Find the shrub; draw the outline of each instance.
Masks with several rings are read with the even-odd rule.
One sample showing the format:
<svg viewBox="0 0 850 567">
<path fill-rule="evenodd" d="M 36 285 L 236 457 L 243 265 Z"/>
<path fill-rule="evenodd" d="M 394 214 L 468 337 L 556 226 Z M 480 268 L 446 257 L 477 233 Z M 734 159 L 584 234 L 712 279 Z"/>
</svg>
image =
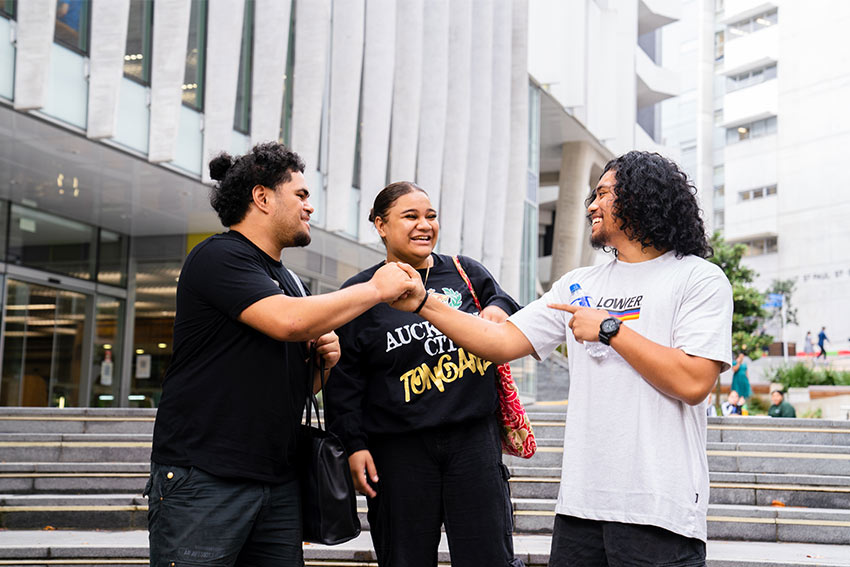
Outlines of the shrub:
<svg viewBox="0 0 850 567">
<path fill-rule="evenodd" d="M 773 381 L 781 383 L 785 390 L 792 387 L 806 387 L 812 385 L 850 385 L 850 371 L 840 371 L 832 369 L 815 370 L 811 368 L 803 363 L 798 363 L 790 367 L 780 367 L 776 369 Z"/>
<path fill-rule="evenodd" d="M 764 400 L 758 396 L 754 395 L 748 399 L 747 404 L 750 415 L 762 415 L 766 414 L 769 408 L 769 404 Z"/>
</svg>

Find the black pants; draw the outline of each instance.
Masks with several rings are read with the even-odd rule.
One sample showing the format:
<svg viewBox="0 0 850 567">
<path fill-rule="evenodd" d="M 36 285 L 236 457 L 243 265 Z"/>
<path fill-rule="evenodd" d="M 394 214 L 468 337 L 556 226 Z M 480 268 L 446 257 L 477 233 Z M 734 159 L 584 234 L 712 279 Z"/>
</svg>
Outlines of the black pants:
<svg viewBox="0 0 850 567">
<path fill-rule="evenodd" d="M 303 567 L 301 532 L 299 483 L 296 479 L 280 484 L 268 484 L 255 481 L 220 478 L 195 467 L 189 468 L 152 463 L 150 480 L 144 494 L 149 495 L 150 567 L 212 566 L 219 567 L 278 566 Z"/>
<path fill-rule="evenodd" d="M 453 567 L 521 567 L 524 563 L 514 558 L 512 536 L 512 515 L 508 482 L 509 474 L 501 459 L 501 450 L 496 421 L 494 417 L 406 434 L 379 436 L 370 435 L 370 450 L 375 461 L 379 480 L 376 486 L 377 496 L 368 502 L 368 517 L 373 542 L 380 567 L 436 567 L 442 525 L 445 524 Z"/>
<path fill-rule="evenodd" d="M 816 358 L 820 358 L 822 355 L 825 360 L 827 358 L 826 353 L 825 346 L 822 344 L 819 345 L 820 351 L 820 353 L 818 354 Z"/>
<path fill-rule="evenodd" d="M 589 520 L 557 514 L 555 521 L 549 567 L 705 567 L 705 543 L 698 539 L 685 537 L 656 526 Z"/>
</svg>

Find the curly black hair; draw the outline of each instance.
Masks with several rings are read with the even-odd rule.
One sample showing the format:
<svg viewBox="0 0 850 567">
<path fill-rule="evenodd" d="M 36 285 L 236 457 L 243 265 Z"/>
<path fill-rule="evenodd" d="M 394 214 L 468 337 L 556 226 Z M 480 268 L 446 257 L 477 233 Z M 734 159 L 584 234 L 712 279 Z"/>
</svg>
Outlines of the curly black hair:
<svg viewBox="0 0 850 567">
<path fill-rule="evenodd" d="M 249 153 L 235 158 L 223 152 L 211 160 L 209 164 L 211 178 L 220 182 L 210 190 L 210 203 L 217 213 L 224 227 L 229 227 L 243 220 L 252 201 L 252 191 L 255 185 L 262 185 L 274 190 L 279 184 L 290 181 L 292 172 L 304 172 L 305 165 L 301 157 L 282 144 L 275 142 L 269 142 L 255 145 Z"/>
<path fill-rule="evenodd" d="M 687 176 L 674 162 L 656 153 L 632 151 L 607 162 L 602 175 L 611 170 L 615 172 L 615 192 L 614 214 L 629 239 L 639 241 L 644 248 L 651 247 L 666 251 L 674 250 L 677 257 L 692 255 L 705 258 L 713 255 L 696 196 L 696 189 Z M 596 192 L 593 188 L 585 202 L 586 207 L 594 200 Z"/>
</svg>

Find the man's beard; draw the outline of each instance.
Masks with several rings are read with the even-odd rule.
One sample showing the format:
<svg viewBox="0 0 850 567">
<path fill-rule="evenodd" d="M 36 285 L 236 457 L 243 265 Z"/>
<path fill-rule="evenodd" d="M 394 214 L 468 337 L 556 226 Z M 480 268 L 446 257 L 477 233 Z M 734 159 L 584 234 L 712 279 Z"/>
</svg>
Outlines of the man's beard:
<svg viewBox="0 0 850 567">
<path fill-rule="evenodd" d="M 311 235 L 307 232 L 298 232 L 295 236 L 290 247 L 305 247 L 311 243 Z"/>
<path fill-rule="evenodd" d="M 590 243 L 593 249 L 603 249 L 605 246 L 605 237 L 604 233 L 600 231 L 599 233 L 595 235 L 591 234 L 590 239 Z"/>
</svg>

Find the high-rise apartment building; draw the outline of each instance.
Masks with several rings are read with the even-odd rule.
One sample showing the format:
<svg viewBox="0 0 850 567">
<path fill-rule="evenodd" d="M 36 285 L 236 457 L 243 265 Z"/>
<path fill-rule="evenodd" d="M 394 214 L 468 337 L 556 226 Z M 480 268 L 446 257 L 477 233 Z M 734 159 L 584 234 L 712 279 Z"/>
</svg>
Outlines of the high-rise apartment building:
<svg viewBox="0 0 850 567">
<path fill-rule="evenodd" d="M 698 69 L 687 97 L 666 102 L 662 111 L 663 134 L 670 145 L 696 149 L 690 171 L 704 197 L 709 224 L 722 232 L 727 241 L 748 246 L 744 263 L 759 272 L 754 285 L 763 292 L 776 280 L 792 280 L 796 286 L 792 298 L 800 325 L 786 328 L 786 341 L 800 344 L 807 330 L 816 335 L 824 325 L 835 349 L 847 348 L 850 332 L 844 320 L 850 308 L 850 230 L 844 220 L 850 209 L 850 189 L 843 180 L 843 162 L 850 154 L 850 111 L 843 101 L 850 97 L 850 59 L 844 30 L 850 22 L 850 4 L 839 0 L 808 3 L 779 0 L 764 2 L 751 0 L 697 0 L 684 3 L 683 19 L 665 31 L 664 42 L 670 57 L 682 68 Z M 776 320 L 766 330 L 781 341 L 781 328 Z"/>
</svg>

